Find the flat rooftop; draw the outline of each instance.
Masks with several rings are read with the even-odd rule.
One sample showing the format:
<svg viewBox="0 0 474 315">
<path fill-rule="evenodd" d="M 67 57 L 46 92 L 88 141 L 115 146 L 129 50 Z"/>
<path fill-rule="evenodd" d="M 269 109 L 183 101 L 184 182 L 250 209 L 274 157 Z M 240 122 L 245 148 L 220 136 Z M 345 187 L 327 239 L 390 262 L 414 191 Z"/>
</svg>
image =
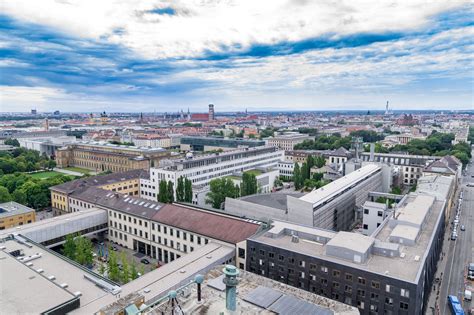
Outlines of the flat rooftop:
<svg viewBox="0 0 474 315">
<path fill-rule="evenodd" d="M 143 147 L 133 146 L 119 145 L 106 142 L 90 141 L 79 141 L 74 143 L 71 145 L 80 146 L 86 146 L 98 148 L 106 148 L 119 149 L 123 151 L 135 152 L 144 153 L 149 153 L 164 152 L 167 150 L 162 148 Z"/>
<path fill-rule="evenodd" d="M 388 223 L 389 217 L 384 221 L 378 231 L 371 237 L 364 236 L 356 233 L 342 232 L 333 232 L 322 229 L 299 225 L 287 222 L 275 221 L 275 226 L 265 232 L 262 232 L 250 238 L 251 240 L 272 246 L 279 247 L 291 251 L 295 251 L 305 255 L 349 266 L 353 268 L 386 276 L 414 283 L 418 283 L 419 272 L 424 262 L 426 251 L 433 237 L 432 233 L 441 218 L 444 202 L 440 200 L 434 202 L 431 210 L 425 218 L 424 226 L 421 230 L 416 241 L 415 245 L 411 246 L 395 243 L 390 243 L 389 239 L 393 230 Z M 357 263 L 328 255 L 326 253 L 326 244 L 323 239 L 330 239 L 329 244 L 334 240 L 338 244 L 345 246 L 361 246 L 365 248 L 370 244 L 364 240 L 369 239 L 377 243 L 381 242 L 400 246 L 400 253 L 404 254 L 396 257 L 389 257 L 378 255 L 371 253 L 367 261 L 363 263 Z M 302 231 L 303 228 L 304 233 L 296 233 L 299 237 L 299 243 L 292 242 L 291 231 Z M 405 203 L 414 201 L 415 195 L 411 195 L 405 201 Z M 289 233 L 280 233 L 282 229 L 286 229 Z M 358 239 L 359 235 L 364 238 L 361 243 Z M 322 241 L 315 241 L 318 239 Z"/>
<path fill-rule="evenodd" d="M 74 292 L 81 292 L 81 303 L 88 303 L 104 296 L 108 293 L 84 277 L 85 274 L 94 275 L 84 268 L 79 266 L 60 255 L 33 242 L 22 244 L 13 239 L 1 243 L 0 258 L 0 273 L 2 278 L 0 288 L 0 307 L 5 314 L 25 314 L 40 313 L 75 298 Z M 17 249 L 25 256 L 30 256 L 39 253 L 41 257 L 30 261 L 32 265 L 20 261 L 9 254 Z M 67 288 L 62 288 L 60 284 L 67 284 Z M 47 278 L 51 276 L 55 276 L 54 281 Z M 40 269 L 44 271 L 38 273 Z"/>
<path fill-rule="evenodd" d="M 16 202 L 11 201 L 11 202 L 0 203 L 0 218 L 4 218 L 16 215 L 24 214 L 32 212 L 35 212 L 35 210 L 31 208 L 25 206 Z"/>
<path fill-rule="evenodd" d="M 365 166 L 352 172 L 347 175 L 332 182 L 299 198 L 300 200 L 308 202 L 313 204 L 313 207 L 315 207 L 319 204 L 333 197 L 347 188 L 353 185 L 367 177 L 373 174 L 381 169 L 381 167 L 375 164 L 369 164 Z"/>
<path fill-rule="evenodd" d="M 291 196 L 297 198 L 304 196 L 304 193 L 272 193 L 270 194 L 262 194 L 245 196 L 240 198 L 240 200 L 269 207 L 283 210 L 287 210 L 287 196 Z"/>
</svg>

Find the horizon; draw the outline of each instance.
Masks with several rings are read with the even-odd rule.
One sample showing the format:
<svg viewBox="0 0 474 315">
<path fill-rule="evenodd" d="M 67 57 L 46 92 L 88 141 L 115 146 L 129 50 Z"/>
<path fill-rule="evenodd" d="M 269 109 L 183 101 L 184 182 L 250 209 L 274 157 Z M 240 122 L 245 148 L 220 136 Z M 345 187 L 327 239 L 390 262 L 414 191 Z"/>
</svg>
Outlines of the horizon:
<svg viewBox="0 0 474 315">
<path fill-rule="evenodd" d="M 57 2 L 46 0 L 31 2 L 7 0 L 3 3 L 0 18 L 0 112 L 25 112 L 35 108 L 39 111 L 86 112 L 96 111 L 117 112 L 174 112 L 179 109 L 205 112 L 208 102 L 228 111 L 283 111 L 289 108 L 295 111 L 352 110 L 383 110 L 388 99 L 395 110 L 474 110 L 473 76 L 474 50 L 471 39 L 474 34 L 473 3 L 462 1 L 443 3 L 421 1 L 386 3 L 368 3 L 361 1 L 331 4 L 281 0 L 267 4 L 248 1 L 222 2 L 136 1 L 132 3 L 119 3 L 79 1 Z"/>
</svg>

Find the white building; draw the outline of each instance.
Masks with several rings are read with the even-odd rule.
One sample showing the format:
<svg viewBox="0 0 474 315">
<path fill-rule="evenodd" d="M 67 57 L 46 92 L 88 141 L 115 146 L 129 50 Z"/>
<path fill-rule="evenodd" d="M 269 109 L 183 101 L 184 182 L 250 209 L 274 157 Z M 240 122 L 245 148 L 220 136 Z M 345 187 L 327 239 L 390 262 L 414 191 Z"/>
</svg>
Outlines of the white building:
<svg viewBox="0 0 474 315">
<path fill-rule="evenodd" d="M 135 146 L 142 147 L 163 148 L 168 148 L 172 146 L 172 143 L 171 138 L 167 137 L 161 137 L 153 135 L 154 136 L 143 135 L 141 136 L 135 136 L 132 138 L 132 142 L 133 142 Z"/>
<path fill-rule="evenodd" d="M 275 168 L 284 158 L 284 151 L 280 151 L 272 147 L 257 147 L 237 150 L 185 159 L 162 161 L 160 168 L 150 168 L 150 179 L 140 179 L 140 189 L 142 197 L 151 200 L 157 200 L 152 194 L 157 194 L 160 181 L 164 180 L 168 182 L 171 181 L 176 189 L 178 178 L 182 177 L 190 179 L 193 185 L 199 187 L 208 186 L 212 179 L 228 176 L 241 172 L 257 168 Z M 197 195 L 193 197 L 197 202 Z"/>
<path fill-rule="evenodd" d="M 362 205 L 363 211 L 363 222 L 362 233 L 365 235 L 370 236 L 382 223 L 388 215 L 387 207 L 385 204 L 381 203 L 367 201 Z"/>
<path fill-rule="evenodd" d="M 310 139 L 309 135 L 292 132 L 290 133 L 286 133 L 274 136 L 267 139 L 267 142 L 269 146 L 275 147 L 284 150 L 288 151 L 293 150 L 294 146 L 297 144 L 301 143 L 305 140 Z"/>
</svg>

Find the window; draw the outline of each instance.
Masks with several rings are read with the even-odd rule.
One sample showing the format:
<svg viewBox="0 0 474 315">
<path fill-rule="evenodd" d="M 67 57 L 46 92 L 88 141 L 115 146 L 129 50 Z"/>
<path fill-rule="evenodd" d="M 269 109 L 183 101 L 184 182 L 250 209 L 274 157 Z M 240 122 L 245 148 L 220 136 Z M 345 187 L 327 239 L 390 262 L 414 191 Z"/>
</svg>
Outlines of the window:
<svg viewBox="0 0 474 315">
<path fill-rule="evenodd" d="M 333 288 L 335 289 L 339 289 L 340 285 L 338 282 L 333 282 Z"/>
<path fill-rule="evenodd" d="M 353 279 L 353 278 L 352 274 L 350 274 L 346 273 L 345 275 L 345 279 L 348 281 L 352 281 Z"/>
<path fill-rule="evenodd" d="M 378 300 L 379 295 L 375 293 L 371 293 L 371 299 L 374 300 Z"/>
<path fill-rule="evenodd" d="M 359 277 L 358 278 L 358 283 L 363 284 L 365 285 L 366 281 L 365 278 Z"/>
<path fill-rule="evenodd" d="M 333 276 L 335 277 L 339 277 L 340 275 L 340 271 L 336 270 L 333 270 Z"/>
<path fill-rule="evenodd" d="M 381 288 L 380 287 L 380 283 L 376 281 L 372 281 L 371 283 L 371 287 L 377 289 Z"/>
<path fill-rule="evenodd" d="M 344 291 L 348 293 L 352 293 L 352 287 L 348 285 L 345 285 L 345 287 Z"/>
<path fill-rule="evenodd" d="M 384 216 L 383 215 L 383 211 L 378 211 L 377 215 L 380 217 Z"/>
<path fill-rule="evenodd" d="M 400 302 L 400 309 L 405 310 L 409 309 L 408 308 L 408 303 Z"/>
<path fill-rule="evenodd" d="M 309 263 L 311 264 L 308 266 L 310 266 L 310 270 L 316 270 L 317 268 L 318 267 L 314 264 Z"/>
<path fill-rule="evenodd" d="M 389 305 L 393 305 L 393 298 L 386 297 L 385 302 L 385 304 Z"/>
<path fill-rule="evenodd" d="M 321 271 L 325 273 L 327 273 L 328 272 L 328 268 L 324 266 L 321 266 Z"/>
<path fill-rule="evenodd" d="M 391 292 L 391 286 L 387 284 L 386 287 L 385 291 L 387 292 Z"/>
<path fill-rule="evenodd" d="M 304 268 L 305 266 L 305 261 L 300 261 L 299 264 L 299 266 Z"/>
<path fill-rule="evenodd" d="M 361 297 L 365 297 L 365 290 L 359 289 L 357 291 L 357 295 Z"/>
<path fill-rule="evenodd" d="M 190 241 L 193 242 L 194 242 L 194 235 L 192 234 L 190 234 Z"/>
<path fill-rule="evenodd" d="M 363 224 L 363 229 L 366 230 L 368 229 L 368 225 L 367 224 Z"/>
<path fill-rule="evenodd" d="M 186 240 L 187 240 L 187 233 L 185 232 L 183 232 L 183 239 Z"/>
<path fill-rule="evenodd" d="M 199 236 L 198 235 L 197 240 L 198 245 L 201 245 L 201 237 Z"/>
<path fill-rule="evenodd" d="M 178 230 L 176 230 L 176 237 L 179 238 L 180 238 L 180 231 Z"/>
<path fill-rule="evenodd" d="M 364 214 L 369 214 L 369 209 L 364 209 Z"/>
<path fill-rule="evenodd" d="M 294 264 L 295 260 L 294 258 L 290 258 L 288 259 L 289 263 Z"/>
<path fill-rule="evenodd" d="M 409 290 L 403 289 L 401 289 L 401 293 L 400 294 L 401 296 L 409 298 Z"/>
<path fill-rule="evenodd" d="M 277 258 L 281 261 L 284 261 L 284 256 L 283 255 L 279 255 L 279 258 Z"/>
<path fill-rule="evenodd" d="M 265 251 L 260 249 L 259 252 L 260 255 L 265 255 Z"/>
<path fill-rule="evenodd" d="M 269 258 L 274 258 L 275 254 L 271 252 L 268 253 Z"/>
<path fill-rule="evenodd" d="M 169 229 L 170 235 L 171 236 L 173 236 L 174 232 L 175 231 L 171 228 Z"/>
</svg>

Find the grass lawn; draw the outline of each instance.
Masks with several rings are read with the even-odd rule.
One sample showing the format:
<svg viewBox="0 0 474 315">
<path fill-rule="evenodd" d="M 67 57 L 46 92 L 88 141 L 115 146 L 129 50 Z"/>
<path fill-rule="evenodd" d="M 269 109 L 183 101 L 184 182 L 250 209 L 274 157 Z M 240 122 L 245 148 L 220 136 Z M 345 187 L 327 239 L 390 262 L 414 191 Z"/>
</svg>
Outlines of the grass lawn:
<svg viewBox="0 0 474 315">
<path fill-rule="evenodd" d="M 34 178 L 44 179 L 48 178 L 55 177 L 55 176 L 64 175 L 64 174 L 58 172 L 52 171 L 42 171 L 44 172 L 40 172 L 29 174 Z"/>
<path fill-rule="evenodd" d="M 68 167 L 63 169 L 68 170 L 81 173 L 86 174 L 88 174 L 92 171 L 87 169 L 76 167 Z"/>
<path fill-rule="evenodd" d="M 255 169 L 251 169 L 253 170 L 244 171 L 247 173 L 252 174 L 256 176 L 260 175 L 261 173 L 262 175 L 262 171 Z"/>
</svg>

